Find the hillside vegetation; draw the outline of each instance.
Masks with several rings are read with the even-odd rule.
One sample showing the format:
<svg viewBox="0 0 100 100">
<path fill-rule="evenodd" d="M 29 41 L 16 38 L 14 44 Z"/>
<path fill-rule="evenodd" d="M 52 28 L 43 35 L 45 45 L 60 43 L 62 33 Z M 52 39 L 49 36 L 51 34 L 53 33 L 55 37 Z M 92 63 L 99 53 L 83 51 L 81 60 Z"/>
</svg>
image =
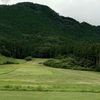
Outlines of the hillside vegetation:
<svg viewBox="0 0 100 100">
<path fill-rule="evenodd" d="M 19 3 L 14 5 L 0 5 L 0 52 L 1 54 L 9 57 L 20 58 L 24 58 L 28 56 L 44 58 L 54 58 L 59 56 L 60 54 L 60 58 L 65 58 L 69 57 L 69 55 L 78 62 L 81 62 L 80 66 L 90 65 L 86 67 L 91 67 L 91 66 L 95 69 L 100 70 L 100 26 L 93 26 L 85 22 L 80 23 L 74 19 L 69 17 L 65 17 L 61 16 L 53 10 L 47 6 L 43 5 L 35 4 L 27 2 L 23 3 Z M 87 63 L 89 63 L 90 64 L 85 64 Z"/>
</svg>

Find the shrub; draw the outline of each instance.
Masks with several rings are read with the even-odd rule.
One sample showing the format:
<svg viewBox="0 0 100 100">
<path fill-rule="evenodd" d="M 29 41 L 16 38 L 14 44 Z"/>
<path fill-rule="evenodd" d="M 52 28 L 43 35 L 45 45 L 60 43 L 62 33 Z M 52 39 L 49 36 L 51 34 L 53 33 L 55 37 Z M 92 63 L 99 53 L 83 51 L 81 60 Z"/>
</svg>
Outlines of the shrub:
<svg viewBox="0 0 100 100">
<path fill-rule="evenodd" d="M 14 64 L 14 62 L 8 61 L 7 61 L 2 64 Z"/>
<path fill-rule="evenodd" d="M 32 59 L 32 57 L 30 56 L 26 57 L 25 58 L 26 61 L 31 61 Z"/>
<path fill-rule="evenodd" d="M 20 64 L 12 61 L 4 61 L 6 62 L 2 63 L 2 65 L 7 64 Z"/>
<path fill-rule="evenodd" d="M 41 86 L 37 86 L 39 87 L 36 87 L 36 91 L 43 91 L 43 88 Z"/>
</svg>

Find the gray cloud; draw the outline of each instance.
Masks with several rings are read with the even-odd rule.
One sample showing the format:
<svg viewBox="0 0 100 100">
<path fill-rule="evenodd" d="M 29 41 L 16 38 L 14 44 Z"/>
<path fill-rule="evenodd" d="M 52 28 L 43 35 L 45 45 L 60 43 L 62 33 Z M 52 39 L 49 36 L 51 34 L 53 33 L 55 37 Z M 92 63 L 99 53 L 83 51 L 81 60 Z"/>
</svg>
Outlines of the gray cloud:
<svg viewBox="0 0 100 100">
<path fill-rule="evenodd" d="M 1 0 L 3 4 L 4 3 L 7 3 L 11 0 Z"/>
<path fill-rule="evenodd" d="M 69 16 L 74 18 L 80 21 L 80 22 L 85 21 L 91 24 L 96 25 L 100 25 L 100 20 L 99 19 L 100 15 L 100 11 L 99 13 L 100 9 L 100 0 L 67 0 L 67 2 L 63 2 L 61 6 L 61 9 L 59 10 L 60 14 L 61 14 L 65 16 Z"/>
<path fill-rule="evenodd" d="M 38 3 L 50 6 L 51 8 L 55 10 L 55 11 L 61 15 L 63 15 L 67 17 L 68 16 L 73 18 L 81 22 L 84 21 L 85 21 L 91 24 L 96 25 L 100 25 L 100 19 L 99 21 L 100 15 L 100 0 L 2 0 L 2 2 L 1 1 L 0 3 L 5 3 L 13 4 L 19 2 L 28 1 L 36 3 Z"/>
</svg>

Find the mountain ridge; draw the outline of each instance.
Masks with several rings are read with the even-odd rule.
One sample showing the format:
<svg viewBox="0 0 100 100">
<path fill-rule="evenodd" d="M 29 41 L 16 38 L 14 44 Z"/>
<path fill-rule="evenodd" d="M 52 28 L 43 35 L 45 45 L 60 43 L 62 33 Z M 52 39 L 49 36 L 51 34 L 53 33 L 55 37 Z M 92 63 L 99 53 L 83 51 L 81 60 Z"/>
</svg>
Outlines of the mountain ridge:
<svg viewBox="0 0 100 100">
<path fill-rule="evenodd" d="M 80 32 L 77 32 L 79 36 L 83 31 L 81 27 L 84 27 L 89 29 L 90 26 L 90 28 L 93 27 L 89 24 L 87 23 L 86 25 L 86 22 L 80 23 L 74 19 L 69 17 L 60 16 L 55 12 L 47 6 L 25 2 L 27 3 L 20 3 L 13 5 L 7 6 L 3 6 L 2 4 L 2 9 L 0 9 L 0 11 L 2 15 L 1 14 L 1 19 L 0 21 L 2 25 L 0 25 L 2 27 L 5 22 L 5 25 L 6 23 L 5 28 L 9 28 L 9 29 L 11 28 L 16 31 L 16 28 L 18 27 L 17 31 L 20 31 L 16 34 L 24 32 L 22 33 L 25 34 L 25 31 L 24 30 L 27 29 L 28 33 L 28 34 L 31 33 L 39 33 L 37 32 L 39 29 L 44 31 L 49 30 L 50 31 L 50 35 L 54 31 L 53 28 L 57 28 L 55 29 L 60 31 L 54 32 L 54 34 L 58 33 L 56 32 L 65 33 L 70 33 L 70 34 L 74 32 L 69 32 L 69 30 L 75 30 L 76 29 Z M 94 27 L 93 25 L 94 29 L 92 32 L 95 31 L 93 32 L 97 35 L 100 33 L 98 30 L 100 30 L 100 28 L 95 26 Z M 24 28 L 22 30 L 21 25 L 21 23 Z M 28 29 L 27 26 L 30 26 L 30 29 L 29 31 L 29 27 Z M 32 28 L 32 27 L 35 27 L 34 31 Z M 35 29 L 37 28 L 35 26 L 39 27 L 39 28 Z M 44 25 L 43 26 L 43 27 L 40 26 Z M 70 28 L 74 27 L 73 28 L 73 29 Z M 32 19 L 34 18 L 35 20 Z M 31 30 L 32 30 L 32 32 L 30 31 Z M 45 34 L 47 33 L 46 31 Z M 24 27 L 23 25 L 24 23 Z M 46 26 L 46 30 L 45 28 Z M 3 9 L 4 8 L 6 9 Z M 36 25 L 33 25 L 34 24 Z M 47 27 L 48 26 L 50 27 Z M 44 30 L 43 29 L 44 27 Z M 86 35 L 86 32 L 85 33 Z M 98 34 L 97 33 L 98 31 Z"/>
</svg>

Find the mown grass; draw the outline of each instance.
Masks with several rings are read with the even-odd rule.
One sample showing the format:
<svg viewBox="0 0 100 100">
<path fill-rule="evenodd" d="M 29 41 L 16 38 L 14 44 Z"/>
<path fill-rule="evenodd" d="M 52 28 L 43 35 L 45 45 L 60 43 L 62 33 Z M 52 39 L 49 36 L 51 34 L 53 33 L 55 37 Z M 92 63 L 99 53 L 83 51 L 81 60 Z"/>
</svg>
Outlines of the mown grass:
<svg viewBox="0 0 100 100">
<path fill-rule="evenodd" d="M 18 68 L 18 65 L 16 64 L 24 63 L 26 61 L 19 59 L 17 59 L 6 57 L 2 55 L 0 55 L 0 75 L 3 74 L 7 74 L 11 72 L 12 72 Z M 12 65 L 13 64 L 15 65 Z"/>
<path fill-rule="evenodd" d="M 100 94 L 98 93 L 89 93 L 75 92 L 32 92 L 22 91 L 18 92 L 20 91 L 16 92 L 18 91 L 12 91 L 14 92 L 10 91 L 0 91 L 0 100 L 99 100 L 100 98 Z"/>
<path fill-rule="evenodd" d="M 0 72 L 4 73 L 0 76 L 0 89 L 3 90 L 10 90 L 23 91 L 23 89 L 27 91 L 38 91 L 38 88 L 41 87 L 41 91 L 68 91 L 85 92 L 100 92 L 100 74 L 96 72 L 81 71 L 71 70 L 59 69 L 47 67 L 42 64 L 39 63 L 42 62 L 46 59 L 37 59 L 35 60 L 20 64 L 8 65 L 1 65 L 3 66 L 0 71 Z M 17 89 L 16 87 L 21 87 Z M 9 86 L 9 88 L 6 87 Z"/>
<path fill-rule="evenodd" d="M 64 69 L 51 68 L 43 65 L 43 62 L 47 59 L 33 59 L 32 61 L 28 61 L 28 62 L 21 61 L 22 63 L 17 64 L 5 65 L 1 65 L 0 68 L 0 89 L 2 98 L 3 98 L 3 92 L 5 93 L 6 97 L 9 96 L 10 99 L 10 97 L 9 93 L 12 93 L 13 90 L 15 94 L 18 90 L 21 96 L 18 100 L 28 100 L 24 98 L 23 97 L 22 95 L 25 95 L 25 93 L 28 93 L 26 98 L 28 97 L 31 99 L 34 98 L 32 99 L 36 98 L 35 94 L 36 91 L 37 95 L 38 96 L 38 92 L 39 94 L 40 92 L 41 94 L 41 97 L 45 98 L 45 93 L 49 93 L 46 95 L 51 95 L 51 99 L 46 97 L 48 99 L 42 99 L 43 100 L 54 100 L 54 98 L 58 100 L 64 100 L 67 98 L 66 95 L 69 94 L 69 95 L 68 99 L 73 100 L 75 100 L 71 95 L 78 97 L 79 99 L 77 99 L 76 100 L 80 100 L 81 97 L 81 100 L 97 100 L 97 98 L 100 98 L 99 93 L 100 95 L 100 74 L 99 72 L 83 71 L 72 70 Z M 17 100 L 17 96 L 13 94 L 14 98 L 13 100 Z M 61 99 L 62 95 L 66 93 L 65 97 Z M 58 94 L 59 94 L 58 96 L 60 99 L 57 99 L 57 97 L 54 97 Z M 88 99 L 86 98 L 82 99 L 88 94 Z M 95 99 L 89 99 L 92 95 L 94 98 Z M 81 95 L 80 98 L 78 96 L 78 94 L 83 95 L 83 98 Z M 37 100 L 41 100 L 41 99 L 39 96 L 38 98 L 37 96 Z M 55 94 L 53 98 L 52 97 L 52 93 L 54 93 Z M 96 95 L 98 96 L 93 96 L 92 94 Z M 30 94 L 33 96 L 29 97 Z M 5 100 L 3 99 L 0 100 Z M 41 92 L 43 92 L 42 94 Z M 27 92 L 24 92 L 25 91 Z M 8 92 L 8 95 L 7 94 Z M 71 98 L 73 99 L 70 99 Z"/>
</svg>

